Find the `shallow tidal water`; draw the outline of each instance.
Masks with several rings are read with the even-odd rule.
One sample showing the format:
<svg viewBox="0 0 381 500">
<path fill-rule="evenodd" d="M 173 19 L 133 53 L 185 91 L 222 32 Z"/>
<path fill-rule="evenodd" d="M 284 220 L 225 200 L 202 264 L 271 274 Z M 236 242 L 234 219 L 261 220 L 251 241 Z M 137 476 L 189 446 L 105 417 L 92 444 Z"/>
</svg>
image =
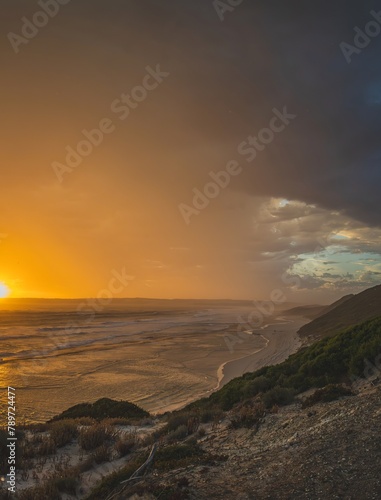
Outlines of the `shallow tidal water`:
<svg viewBox="0 0 381 500">
<path fill-rule="evenodd" d="M 19 423 L 42 422 L 75 404 L 106 397 L 131 401 L 154 413 L 158 413 L 181 406 L 212 391 L 218 384 L 218 369 L 222 364 L 262 349 L 267 344 L 260 335 L 253 335 L 229 348 L 227 335 L 234 339 L 241 319 L 247 317 L 253 306 L 246 302 L 222 301 L 172 301 L 133 299 L 119 299 L 101 311 L 87 310 L 77 311 L 79 301 L 9 301 L 0 307 L 0 414 L 3 421 L 6 407 L 6 387 L 11 386 L 17 389 L 17 418 Z"/>
</svg>

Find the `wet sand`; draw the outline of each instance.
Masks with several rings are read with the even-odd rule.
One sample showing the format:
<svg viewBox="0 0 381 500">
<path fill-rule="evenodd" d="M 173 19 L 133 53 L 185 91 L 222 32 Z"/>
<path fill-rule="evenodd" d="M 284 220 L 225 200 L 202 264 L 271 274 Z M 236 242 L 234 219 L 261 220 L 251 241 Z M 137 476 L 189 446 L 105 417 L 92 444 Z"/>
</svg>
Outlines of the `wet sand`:
<svg viewBox="0 0 381 500">
<path fill-rule="evenodd" d="M 208 352 L 202 360 L 197 359 L 197 373 L 204 372 L 207 376 L 209 385 L 215 379 L 214 385 L 207 391 L 197 391 L 192 394 L 183 394 L 182 400 L 168 396 L 163 401 L 159 413 L 181 409 L 192 402 L 203 397 L 207 397 L 212 393 L 224 386 L 231 380 L 248 372 L 253 372 L 263 367 L 281 363 L 301 347 L 301 341 L 297 333 L 298 329 L 309 321 L 304 318 L 298 318 L 291 320 L 279 318 L 279 322 L 263 326 L 261 330 L 253 331 L 251 335 L 240 337 L 244 339 L 230 355 L 233 359 L 223 362 L 215 372 L 214 363 L 218 358 L 213 359 L 213 352 Z M 214 377 L 210 376 L 214 373 Z"/>
<path fill-rule="evenodd" d="M 248 355 L 221 365 L 218 371 L 218 389 L 225 385 L 231 380 L 248 372 L 253 372 L 263 367 L 281 363 L 300 348 L 301 344 L 297 331 L 307 322 L 304 318 L 299 320 L 289 321 L 279 324 L 271 324 L 266 326 L 261 333 L 253 334 L 259 335 L 266 340 L 266 346 Z"/>
</svg>

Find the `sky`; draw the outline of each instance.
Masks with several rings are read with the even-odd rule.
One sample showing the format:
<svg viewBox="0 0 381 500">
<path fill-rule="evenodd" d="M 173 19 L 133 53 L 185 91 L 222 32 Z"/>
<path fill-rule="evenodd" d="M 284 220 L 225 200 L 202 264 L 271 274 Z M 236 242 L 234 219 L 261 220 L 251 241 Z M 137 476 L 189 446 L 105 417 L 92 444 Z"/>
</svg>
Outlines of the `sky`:
<svg viewBox="0 0 381 500">
<path fill-rule="evenodd" d="M 3 62 L 0 167 L 0 297 L 6 286 L 13 297 L 94 297 L 106 293 L 119 297 L 269 299 L 274 290 L 282 290 L 289 301 L 328 303 L 348 293 L 356 293 L 381 282 L 380 145 L 381 113 L 380 25 L 370 11 L 381 12 L 379 2 L 345 0 L 310 2 L 272 0 L 232 2 L 161 0 L 60 0 L 20 1 L 5 0 L 0 21 L 0 54 Z M 357 34 L 366 27 L 372 36 Z M 50 14 L 41 14 L 43 4 Z"/>
</svg>

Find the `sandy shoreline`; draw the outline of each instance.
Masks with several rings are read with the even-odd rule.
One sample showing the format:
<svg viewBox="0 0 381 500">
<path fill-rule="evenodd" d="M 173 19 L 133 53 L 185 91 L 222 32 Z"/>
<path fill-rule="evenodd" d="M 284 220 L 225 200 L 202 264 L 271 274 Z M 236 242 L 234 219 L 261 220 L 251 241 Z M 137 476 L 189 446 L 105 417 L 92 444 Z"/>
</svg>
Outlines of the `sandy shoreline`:
<svg viewBox="0 0 381 500">
<path fill-rule="evenodd" d="M 247 372 L 253 372 L 265 366 L 281 363 L 300 348 L 301 342 L 297 332 L 306 322 L 305 320 L 290 321 L 283 324 L 280 329 L 278 324 L 270 324 L 265 327 L 260 335 L 267 341 L 266 346 L 248 355 L 235 360 L 229 361 L 221 365 L 218 370 L 218 385 L 216 391 L 225 385 L 234 378 L 241 376 Z"/>
<path fill-rule="evenodd" d="M 197 314 L 163 314 L 146 322 L 126 321 L 120 322 L 119 316 L 106 324 L 95 324 L 86 335 L 87 345 L 83 346 L 83 334 L 75 334 L 72 347 L 54 352 L 55 344 L 49 347 L 53 350 L 42 364 L 31 359 L 24 359 L 0 364 L 0 386 L 6 387 L 10 380 L 18 389 L 19 418 L 29 423 L 45 422 L 70 407 L 83 402 L 93 402 L 104 397 L 116 400 L 132 401 L 153 414 L 159 414 L 181 408 L 190 403 L 209 396 L 232 379 L 265 366 L 282 362 L 301 345 L 296 331 L 307 321 L 297 318 L 290 321 L 280 317 L 265 318 L 270 322 L 250 332 L 242 333 L 240 318 L 246 317 L 250 308 L 217 309 L 203 311 Z M 25 335 L 16 336 L 14 341 L 19 350 L 43 348 L 46 338 L 46 319 L 43 315 L 32 331 L 25 329 Z M 6 407 L 0 394 L 1 408 Z M 59 320 L 59 328 L 64 319 Z M 0 417 L 4 416 L 0 407 Z"/>
<path fill-rule="evenodd" d="M 284 361 L 301 347 L 302 343 L 297 333 L 300 328 L 309 321 L 304 318 L 299 318 L 295 320 L 290 320 L 280 323 L 273 323 L 263 327 L 257 332 L 253 332 L 252 336 L 261 336 L 267 344 L 263 347 L 236 359 L 224 362 L 217 368 L 217 385 L 213 388 L 201 394 L 193 394 L 181 402 L 170 404 L 161 410 L 159 413 L 164 413 L 170 411 L 180 410 L 189 404 L 201 398 L 210 396 L 210 394 L 218 390 L 234 378 L 239 377 L 248 372 L 253 372 L 263 367 L 280 363 Z"/>
</svg>

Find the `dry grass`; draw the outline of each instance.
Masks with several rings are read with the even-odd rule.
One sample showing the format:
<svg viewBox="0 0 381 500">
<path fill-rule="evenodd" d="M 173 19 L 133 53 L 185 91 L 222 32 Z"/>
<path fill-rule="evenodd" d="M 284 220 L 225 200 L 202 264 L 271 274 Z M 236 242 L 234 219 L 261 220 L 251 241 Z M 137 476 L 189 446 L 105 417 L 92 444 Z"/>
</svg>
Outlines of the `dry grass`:
<svg viewBox="0 0 381 500">
<path fill-rule="evenodd" d="M 50 436 L 58 448 L 59 448 L 71 443 L 78 435 L 78 425 L 76 421 L 70 420 L 63 420 L 61 421 L 53 422 L 50 426 Z"/>
<path fill-rule="evenodd" d="M 80 430 L 79 437 L 79 443 L 80 447 L 86 451 L 91 451 L 96 449 L 103 445 L 108 443 L 117 437 L 118 433 L 116 430 L 109 426 L 102 424 L 95 424 L 97 425 L 88 428 L 84 428 Z"/>
</svg>

